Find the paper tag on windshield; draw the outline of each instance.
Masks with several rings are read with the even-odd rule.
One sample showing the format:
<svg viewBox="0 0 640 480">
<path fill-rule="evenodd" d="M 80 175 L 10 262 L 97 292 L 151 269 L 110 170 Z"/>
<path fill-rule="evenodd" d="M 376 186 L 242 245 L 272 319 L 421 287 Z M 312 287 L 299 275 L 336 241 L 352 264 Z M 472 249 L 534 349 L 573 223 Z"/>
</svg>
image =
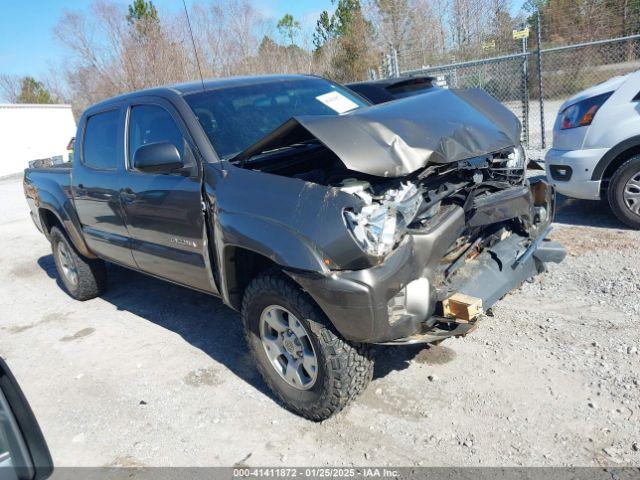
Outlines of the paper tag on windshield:
<svg viewBox="0 0 640 480">
<path fill-rule="evenodd" d="M 331 92 L 317 96 L 316 99 L 324 104 L 333 110 L 339 113 L 343 113 L 354 109 L 358 107 L 358 105 L 347 97 L 336 91 Z"/>
</svg>

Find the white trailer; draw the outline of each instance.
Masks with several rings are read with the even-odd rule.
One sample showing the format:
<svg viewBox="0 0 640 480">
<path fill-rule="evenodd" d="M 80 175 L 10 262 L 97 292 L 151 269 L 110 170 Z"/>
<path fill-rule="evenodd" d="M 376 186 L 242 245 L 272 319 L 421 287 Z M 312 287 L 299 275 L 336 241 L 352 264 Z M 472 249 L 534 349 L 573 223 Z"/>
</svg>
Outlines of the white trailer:
<svg viewBox="0 0 640 480">
<path fill-rule="evenodd" d="M 68 154 L 67 147 L 71 139 L 76 133 L 76 125 L 70 105 L 54 104 L 0 104 L 0 177 L 19 173 L 29 166 L 29 162 L 35 160 L 62 156 L 63 160 L 67 162 Z"/>
</svg>

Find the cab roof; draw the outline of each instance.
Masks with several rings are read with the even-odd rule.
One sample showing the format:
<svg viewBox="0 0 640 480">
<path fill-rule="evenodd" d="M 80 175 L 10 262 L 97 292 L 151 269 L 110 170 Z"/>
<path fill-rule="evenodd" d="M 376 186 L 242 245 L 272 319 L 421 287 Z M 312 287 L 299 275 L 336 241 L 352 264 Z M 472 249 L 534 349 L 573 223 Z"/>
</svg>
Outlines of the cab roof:
<svg viewBox="0 0 640 480">
<path fill-rule="evenodd" d="M 141 96 L 154 95 L 163 97 L 182 96 L 199 92 L 231 87 L 251 85 L 256 85 L 281 81 L 320 78 L 315 76 L 297 74 L 299 75 L 272 75 L 250 76 L 242 76 L 206 79 L 203 81 L 194 81 L 138 90 L 106 99 L 89 107 L 86 111 L 100 109 L 109 105 Z"/>
</svg>

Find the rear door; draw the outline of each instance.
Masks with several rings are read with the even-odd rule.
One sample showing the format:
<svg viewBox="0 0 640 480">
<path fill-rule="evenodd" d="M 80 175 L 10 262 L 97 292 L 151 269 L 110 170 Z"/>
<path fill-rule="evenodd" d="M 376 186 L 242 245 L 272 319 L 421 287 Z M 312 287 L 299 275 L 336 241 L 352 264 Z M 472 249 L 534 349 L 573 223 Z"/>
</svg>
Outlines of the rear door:
<svg viewBox="0 0 640 480">
<path fill-rule="evenodd" d="M 121 199 L 128 229 L 131 239 L 133 257 L 141 270 L 172 281 L 202 290 L 215 293 L 209 274 L 207 245 L 201 191 L 201 180 L 192 142 L 178 113 L 169 102 L 158 97 L 134 101 L 128 105 L 126 144 L 126 166 L 122 182 Z M 136 170 L 132 164 L 136 150 L 143 145 L 168 141 L 176 147 L 186 168 L 182 172 L 168 173 L 148 173 Z"/>
<path fill-rule="evenodd" d="M 135 266 L 129 245 L 129 234 L 126 227 L 120 202 L 121 176 L 124 170 L 124 108 L 117 106 L 111 106 L 102 110 L 93 112 L 83 119 L 76 144 L 76 157 L 73 163 L 72 176 L 72 190 L 75 207 L 81 224 L 86 243 L 91 250 L 101 257 L 128 266 Z"/>
</svg>

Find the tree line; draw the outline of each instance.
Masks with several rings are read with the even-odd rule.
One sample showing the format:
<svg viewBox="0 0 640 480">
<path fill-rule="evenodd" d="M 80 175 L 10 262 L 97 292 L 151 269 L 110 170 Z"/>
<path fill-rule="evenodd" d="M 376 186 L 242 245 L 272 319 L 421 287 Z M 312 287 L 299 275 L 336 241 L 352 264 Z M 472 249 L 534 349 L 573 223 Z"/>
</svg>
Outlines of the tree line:
<svg viewBox="0 0 640 480">
<path fill-rule="evenodd" d="M 640 0 L 529 0 L 518 14 L 513 15 L 511 0 L 333 0 L 333 11 L 321 13 L 311 34 L 304 29 L 300 20 L 288 13 L 276 21 L 267 18 L 248 0 L 207 0 L 192 5 L 189 10 L 193 37 L 192 41 L 184 11 L 160 14 L 151 0 L 135 0 L 125 8 L 113 0 L 97 0 L 88 8 L 64 12 L 53 32 L 55 39 L 64 46 L 68 55 L 45 79 L 21 78 L 0 74 L 0 94 L 6 101 L 28 103 L 69 102 L 77 113 L 98 100 L 132 90 L 198 79 L 200 70 L 205 78 L 273 73 L 304 73 L 322 75 L 340 82 L 355 81 L 386 74 L 380 70 L 384 55 L 395 51 L 403 69 L 417 68 L 515 52 L 521 46 L 513 40 L 512 31 L 527 26 L 535 28 L 540 17 L 543 47 L 640 33 Z"/>
</svg>

